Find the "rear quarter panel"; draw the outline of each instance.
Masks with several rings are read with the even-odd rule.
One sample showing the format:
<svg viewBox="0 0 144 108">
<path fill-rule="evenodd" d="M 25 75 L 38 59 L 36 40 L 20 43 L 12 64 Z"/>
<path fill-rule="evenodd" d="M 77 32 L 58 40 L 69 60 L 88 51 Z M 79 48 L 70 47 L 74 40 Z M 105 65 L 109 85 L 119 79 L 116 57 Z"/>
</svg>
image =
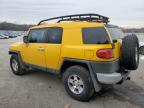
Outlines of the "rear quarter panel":
<svg viewBox="0 0 144 108">
<path fill-rule="evenodd" d="M 83 44 L 82 37 L 82 33 L 81 28 L 72 28 L 70 29 L 64 29 L 62 44 L 61 55 L 60 60 L 60 64 L 62 63 L 64 58 L 66 58 L 81 59 L 86 60 L 99 61 L 103 62 L 108 61 L 113 61 L 119 58 L 120 54 L 119 52 L 120 50 L 120 42 L 115 43 L 115 47 L 113 51 L 114 51 L 114 57 L 110 59 L 106 59 L 97 57 L 96 52 L 101 49 L 112 48 L 112 45 L 110 44 Z"/>
</svg>

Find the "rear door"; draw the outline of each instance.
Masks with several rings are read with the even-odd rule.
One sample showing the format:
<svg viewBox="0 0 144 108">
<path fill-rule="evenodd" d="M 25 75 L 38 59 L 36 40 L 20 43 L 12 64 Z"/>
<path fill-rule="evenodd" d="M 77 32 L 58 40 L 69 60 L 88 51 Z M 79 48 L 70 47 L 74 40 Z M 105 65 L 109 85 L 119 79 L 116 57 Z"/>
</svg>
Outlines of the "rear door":
<svg viewBox="0 0 144 108">
<path fill-rule="evenodd" d="M 59 27 L 50 27 L 52 28 L 47 28 L 46 39 L 46 43 L 47 43 L 45 47 L 45 51 L 46 63 L 46 67 L 52 69 L 57 69 L 58 65 L 59 65 L 59 61 L 61 52 L 61 47 L 62 37 L 63 29 Z"/>
</svg>

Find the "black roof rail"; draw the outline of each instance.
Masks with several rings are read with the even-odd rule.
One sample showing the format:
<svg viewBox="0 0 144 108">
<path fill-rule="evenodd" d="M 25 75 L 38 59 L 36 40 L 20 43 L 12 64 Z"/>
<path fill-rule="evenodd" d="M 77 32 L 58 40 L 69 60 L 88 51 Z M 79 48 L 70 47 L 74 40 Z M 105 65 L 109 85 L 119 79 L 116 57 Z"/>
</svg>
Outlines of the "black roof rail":
<svg viewBox="0 0 144 108">
<path fill-rule="evenodd" d="M 59 20 L 56 22 L 58 23 L 62 21 L 81 21 L 96 22 L 101 22 L 108 23 L 109 22 L 109 18 L 98 14 L 73 14 L 75 15 L 70 15 L 55 17 L 51 18 L 42 20 L 37 24 L 40 25 L 41 25 L 41 23 L 52 20 L 57 20 L 55 19 Z"/>
</svg>

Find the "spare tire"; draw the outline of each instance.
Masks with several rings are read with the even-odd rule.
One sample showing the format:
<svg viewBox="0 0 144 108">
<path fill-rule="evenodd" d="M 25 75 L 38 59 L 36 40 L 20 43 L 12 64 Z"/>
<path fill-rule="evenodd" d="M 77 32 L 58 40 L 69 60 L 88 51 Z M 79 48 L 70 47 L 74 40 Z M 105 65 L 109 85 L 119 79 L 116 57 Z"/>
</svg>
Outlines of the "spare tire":
<svg viewBox="0 0 144 108">
<path fill-rule="evenodd" d="M 121 64 L 125 69 L 132 70 L 136 70 L 138 68 L 139 62 L 139 41 L 136 35 L 132 34 L 133 35 L 129 35 L 123 38 L 122 42 L 121 53 Z"/>
</svg>

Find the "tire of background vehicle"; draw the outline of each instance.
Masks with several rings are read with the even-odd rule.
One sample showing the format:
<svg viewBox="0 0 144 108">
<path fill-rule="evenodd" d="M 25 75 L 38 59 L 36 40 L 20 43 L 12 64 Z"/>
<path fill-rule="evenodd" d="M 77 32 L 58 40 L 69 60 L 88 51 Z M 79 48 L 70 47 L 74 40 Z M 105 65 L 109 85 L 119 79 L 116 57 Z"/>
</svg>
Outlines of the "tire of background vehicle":
<svg viewBox="0 0 144 108">
<path fill-rule="evenodd" d="M 73 98 L 80 101 L 86 101 L 90 100 L 90 99 L 94 93 L 94 89 L 92 81 L 88 70 L 85 68 L 81 66 L 75 65 L 76 66 L 72 66 L 67 69 L 66 70 L 63 75 L 63 80 L 65 88 L 68 94 Z M 79 94 L 74 93 L 71 89 L 70 90 L 69 84 L 68 82 L 70 77 L 72 76 L 75 75 L 79 77 L 80 77 L 80 78 L 82 81 L 84 86 L 83 87 L 83 91 Z"/>
<path fill-rule="evenodd" d="M 139 42 L 137 36 L 133 34 L 134 35 L 129 35 L 123 38 L 122 42 L 121 53 L 121 63 L 124 68 L 130 70 L 136 70 L 138 68 L 139 62 Z"/>
<path fill-rule="evenodd" d="M 12 72 L 16 75 L 23 75 L 27 72 L 26 71 L 24 68 L 23 70 L 20 64 L 20 62 L 17 55 L 12 55 L 10 59 L 10 65 Z M 17 69 L 14 68 L 14 63 L 17 63 Z"/>
</svg>

